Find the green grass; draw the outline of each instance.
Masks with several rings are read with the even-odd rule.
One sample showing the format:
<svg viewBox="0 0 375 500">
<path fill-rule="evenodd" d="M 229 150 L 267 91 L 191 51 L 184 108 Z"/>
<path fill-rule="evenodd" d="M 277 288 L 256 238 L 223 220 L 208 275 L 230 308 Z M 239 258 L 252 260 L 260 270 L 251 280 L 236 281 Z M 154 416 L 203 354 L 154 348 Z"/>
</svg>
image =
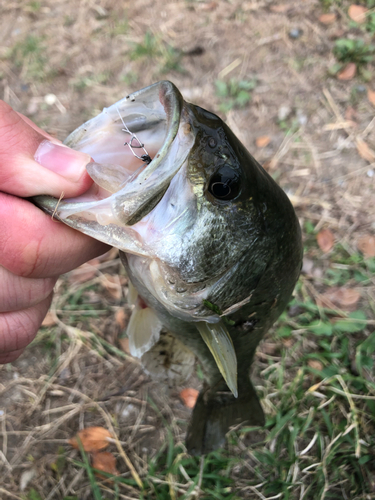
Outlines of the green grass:
<svg viewBox="0 0 375 500">
<path fill-rule="evenodd" d="M 213 499 L 224 500 L 236 499 L 234 481 L 230 476 L 231 469 L 239 463 L 239 459 L 231 457 L 225 452 L 221 450 L 200 458 L 188 456 L 180 445 L 176 445 L 170 435 L 169 440 L 149 462 L 147 476 L 143 481 L 143 490 L 138 490 L 139 500 L 149 500 L 153 499 L 162 500 L 176 499 L 187 500 L 194 497 L 194 492 L 201 490 L 200 499 L 205 500 Z M 85 468 L 94 499 L 108 498 L 101 490 L 93 473 L 98 472 L 103 476 L 111 479 L 114 484 L 113 489 L 114 495 L 118 486 L 124 485 L 136 489 L 137 485 L 135 480 L 109 474 L 92 468 L 85 452 L 81 450 L 83 461 L 71 460 L 77 468 Z"/>
<path fill-rule="evenodd" d="M 39 12 L 42 6 L 41 2 L 37 1 L 30 1 L 28 5 L 30 9 L 33 13 L 35 13 Z"/>
<path fill-rule="evenodd" d="M 338 61 L 344 63 L 353 62 L 360 66 L 365 65 L 373 61 L 375 50 L 375 45 L 371 44 L 367 44 L 363 39 L 347 39 L 342 39 L 336 40 L 335 45 L 333 52 Z"/>
<path fill-rule="evenodd" d="M 322 374 L 304 364 L 289 368 L 285 356 L 283 361 L 275 366 L 271 364 L 267 372 L 265 388 L 273 386 L 273 392 L 264 396 L 272 410 L 267 419 L 265 439 L 250 447 L 246 446 L 246 437 L 254 432 L 254 428 L 244 428 L 229 435 L 229 450 L 219 450 L 201 458 L 187 456 L 182 445 L 174 443 L 171 431 L 163 447 L 148 461 L 147 474 L 142 480 L 144 489 L 139 491 L 133 479 L 101 473 L 106 477 L 110 477 L 114 483 L 109 483 L 114 498 L 119 486 L 129 486 L 143 500 L 193 499 L 195 491 L 200 490 L 199 499 L 235 500 L 241 498 L 267 498 L 298 499 L 338 499 L 345 492 L 346 498 L 355 499 L 371 498 L 371 483 L 375 467 L 375 443 L 373 415 L 375 400 L 375 385 L 358 376 L 350 375 L 346 370 L 336 369 L 337 373 L 322 379 Z M 75 466 L 85 469 L 95 499 L 108 498 L 108 488 L 103 492 L 86 457 L 83 453 L 83 462 L 73 460 Z M 370 350 L 374 349 L 375 343 L 373 338 Z M 359 392 L 363 399 L 355 399 Z M 290 369 L 295 374 L 290 378 Z"/>
<path fill-rule="evenodd" d="M 110 482 L 97 479 L 87 457 L 82 453 L 82 462 L 59 453 L 55 463 L 56 473 L 63 476 L 65 467 L 85 468 L 87 482 L 95 499 L 120 498 L 125 489 L 130 497 L 145 500 L 187 500 L 196 498 L 226 500 L 269 498 L 314 500 L 335 499 L 365 500 L 373 498 L 375 466 L 375 337 L 373 304 L 367 299 L 366 291 L 371 285 L 375 268 L 375 259 L 366 259 L 359 253 L 340 243 L 335 245 L 329 254 L 323 254 L 317 245 L 314 225 L 308 220 L 304 223 L 305 234 L 305 254 L 314 261 L 314 265 L 327 267 L 321 280 L 302 276 L 296 287 L 293 299 L 266 340 L 278 346 L 278 354 L 254 363 L 255 374 L 259 382 L 257 387 L 267 417 L 265 430 L 244 427 L 229 433 L 227 447 L 200 458 L 187 456 L 183 445 L 175 440 L 171 425 L 152 400 L 147 400 L 165 431 L 166 439 L 154 456 L 149 456 L 142 479 L 143 489 L 139 489 L 135 480 L 126 472 L 119 476 L 102 475 L 111 478 Z M 322 307 L 316 304 L 315 297 L 311 290 L 312 283 L 322 291 L 331 286 L 360 286 L 363 293 L 356 311 L 348 312 Z M 84 311 L 85 293 L 92 289 L 82 284 L 82 288 L 68 292 L 65 296 L 67 314 L 72 318 Z M 104 358 L 109 354 L 122 358 L 126 355 L 101 337 L 93 334 L 84 338 L 88 348 L 97 350 Z M 259 432 L 262 439 L 254 443 L 253 434 Z M 81 315 L 82 323 L 92 317 Z"/>
<path fill-rule="evenodd" d="M 42 81 L 49 73 L 47 56 L 46 55 L 46 47 L 43 38 L 33 34 L 27 36 L 25 39 L 15 44 L 9 52 L 8 59 L 11 59 L 15 66 L 21 69 L 25 81 Z"/>
<path fill-rule="evenodd" d="M 329 74 L 333 76 L 337 75 L 348 63 L 353 63 L 356 65 L 359 76 L 365 81 L 371 81 L 373 75 L 370 66 L 374 59 L 375 49 L 375 45 L 371 43 L 367 43 L 362 39 L 345 39 L 336 40 L 335 45 L 333 49 L 333 53 L 339 62 L 329 68 Z"/>
<path fill-rule="evenodd" d="M 338 62 L 329 69 L 329 74 L 334 76 L 341 71 L 346 64 L 351 63 L 356 64 L 358 73 L 363 80 L 369 81 L 373 78 L 372 71 L 367 67 L 374 61 L 375 47 L 372 38 L 372 34 L 375 33 L 375 12 L 373 12 L 375 5 L 375 0 L 360 0 L 357 2 L 351 2 L 348 0 L 320 0 L 323 12 L 346 12 L 347 16 L 338 19 L 337 24 L 341 21 L 341 26 L 346 32 L 342 38 L 335 41 L 333 49 L 333 53 Z M 349 17 L 348 12 L 349 8 L 353 3 L 365 7 L 369 10 L 363 23 L 358 23 L 354 21 Z"/>
<path fill-rule="evenodd" d="M 355 500 L 371 498 L 375 461 L 375 382 L 374 378 L 375 334 L 367 318 L 367 313 L 361 310 L 345 314 L 329 309 L 318 307 L 308 294 L 305 279 L 301 279 L 296 289 L 295 297 L 280 319 L 271 337 L 276 342 L 292 341 L 282 350 L 278 361 L 272 359 L 258 372 L 263 381 L 257 388 L 267 412 L 267 420 L 262 440 L 252 445 L 246 444 L 256 429 L 245 427 L 229 434 L 227 447 L 200 458 L 187 456 L 183 445 L 175 442 L 168 423 L 151 400 L 151 405 L 166 430 L 166 440 L 156 454 L 148 459 L 147 472 L 142 478 L 143 490 L 139 490 L 135 481 L 129 476 L 112 476 L 102 473 L 113 481 L 105 483 L 95 478 L 88 460 L 60 459 L 59 474 L 63 474 L 64 466 L 74 463 L 75 468 L 85 468 L 93 497 L 97 500 L 108 498 L 122 498 L 119 494 L 126 487 L 143 500 L 193 499 L 199 488 L 199 499 L 237 500 L 241 498 L 324 499 L 348 498 Z M 113 350 L 108 344 L 100 342 L 101 348 L 113 354 Z M 312 360 L 320 362 L 322 368 L 318 369 L 310 364 Z M 300 314 L 290 316 L 287 310 L 298 309 Z M 352 271 L 362 265 L 354 259 Z"/>
<path fill-rule="evenodd" d="M 160 36 L 157 36 L 150 32 L 146 32 L 142 41 L 133 45 L 129 53 L 130 60 L 148 59 L 156 65 L 158 74 L 163 74 L 172 71 L 184 72 L 181 62 L 182 53 L 169 44 L 164 42 Z"/>
<path fill-rule="evenodd" d="M 124 19 L 114 20 L 114 25 L 109 31 L 110 35 L 115 36 L 122 35 L 126 34 L 129 30 L 129 23 L 127 18 Z"/>
<path fill-rule="evenodd" d="M 111 76 L 108 72 L 103 72 L 96 74 L 92 74 L 80 77 L 75 78 L 70 82 L 74 88 L 80 91 L 86 90 L 90 87 L 98 85 L 105 85 L 109 80 Z"/>
<path fill-rule="evenodd" d="M 216 94 L 220 101 L 219 108 L 224 114 L 234 108 L 242 108 L 248 105 L 251 100 L 251 92 L 256 86 L 256 79 L 248 80 L 240 80 L 232 79 L 227 82 L 222 80 L 217 80 L 215 83 Z"/>
<path fill-rule="evenodd" d="M 324 11 L 327 12 L 332 8 L 336 6 L 338 7 L 342 7 L 344 3 L 344 0 L 320 0 L 320 2 Z"/>
</svg>

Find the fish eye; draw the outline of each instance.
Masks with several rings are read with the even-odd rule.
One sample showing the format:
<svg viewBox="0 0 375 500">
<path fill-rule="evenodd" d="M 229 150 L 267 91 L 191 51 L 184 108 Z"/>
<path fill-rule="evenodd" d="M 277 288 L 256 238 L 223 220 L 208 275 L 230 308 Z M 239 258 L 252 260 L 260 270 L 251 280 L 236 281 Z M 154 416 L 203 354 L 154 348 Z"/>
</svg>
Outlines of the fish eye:
<svg viewBox="0 0 375 500">
<path fill-rule="evenodd" d="M 238 196 L 241 190 L 240 178 L 237 172 L 228 165 L 223 165 L 213 174 L 209 181 L 208 186 L 208 191 L 215 199 L 222 200 L 232 200 Z"/>
<path fill-rule="evenodd" d="M 210 185 L 210 189 L 211 193 L 216 198 L 222 199 L 226 199 L 230 194 L 231 193 L 231 189 L 229 185 L 225 183 L 221 182 L 215 182 Z"/>
</svg>

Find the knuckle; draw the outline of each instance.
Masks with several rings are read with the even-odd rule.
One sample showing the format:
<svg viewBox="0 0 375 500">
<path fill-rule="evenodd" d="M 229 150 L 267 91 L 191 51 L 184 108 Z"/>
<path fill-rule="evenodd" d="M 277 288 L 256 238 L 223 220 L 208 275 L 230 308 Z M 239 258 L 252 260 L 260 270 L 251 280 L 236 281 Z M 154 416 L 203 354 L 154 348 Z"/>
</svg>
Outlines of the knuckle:
<svg viewBox="0 0 375 500">
<path fill-rule="evenodd" d="M 22 299 L 22 304 L 24 308 L 28 308 L 33 306 L 37 306 L 43 303 L 53 295 L 54 286 L 56 282 L 56 278 L 42 278 L 44 279 L 33 280 L 33 286 L 30 286 L 27 291 L 24 291 L 24 296 Z M 20 295 L 23 293 L 20 291 Z"/>
<path fill-rule="evenodd" d="M 41 288 L 40 301 L 43 301 L 53 294 L 54 287 L 57 280 L 57 278 L 45 278 L 41 280 L 39 280 L 41 283 Z"/>
<path fill-rule="evenodd" d="M 34 338 L 48 309 L 51 299 L 49 296 L 48 299 L 31 308 L 20 311 L 0 314 L 0 355 L 3 355 L 9 352 L 16 351 L 25 348 Z"/>
<path fill-rule="evenodd" d="M 35 336 L 39 326 L 34 315 L 30 314 L 26 311 L 18 311 L 14 313 L 4 313 L 0 315 L 0 352 L 1 354 L 21 349 L 27 346 Z"/>
<path fill-rule="evenodd" d="M 0 264 L 18 276 L 29 277 L 45 267 L 46 254 L 49 246 L 44 244 L 47 237 L 48 236 L 39 222 L 35 223 L 30 208 L 32 205 L 25 200 L 21 200 L 13 196 L 0 193 Z"/>
<path fill-rule="evenodd" d="M 38 304 L 48 298 L 52 294 L 56 278 L 29 279 L 14 275 L 0 266 L 0 312 L 18 311 L 29 308 Z"/>
<path fill-rule="evenodd" d="M 0 351 L 0 364 L 4 364 L 12 362 L 18 359 L 18 357 L 22 354 L 23 350 L 24 349 L 18 350 L 10 352 L 2 355 Z"/>
</svg>

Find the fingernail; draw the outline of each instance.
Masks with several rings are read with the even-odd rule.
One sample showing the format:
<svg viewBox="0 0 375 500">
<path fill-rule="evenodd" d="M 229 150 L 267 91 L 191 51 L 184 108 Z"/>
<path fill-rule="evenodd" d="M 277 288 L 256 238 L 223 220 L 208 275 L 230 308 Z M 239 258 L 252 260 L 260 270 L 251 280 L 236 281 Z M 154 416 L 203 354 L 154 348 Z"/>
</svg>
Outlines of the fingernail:
<svg viewBox="0 0 375 500">
<path fill-rule="evenodd" d="M 90 162 L 90 155 L 76 151 L 67 147 L 44 140 L 40 144 L 35 154 L 34 159 L 42 166 L 72 181 L 78 181 L 82 176 L 85 171 L 86 164 Z"/>
</svg>

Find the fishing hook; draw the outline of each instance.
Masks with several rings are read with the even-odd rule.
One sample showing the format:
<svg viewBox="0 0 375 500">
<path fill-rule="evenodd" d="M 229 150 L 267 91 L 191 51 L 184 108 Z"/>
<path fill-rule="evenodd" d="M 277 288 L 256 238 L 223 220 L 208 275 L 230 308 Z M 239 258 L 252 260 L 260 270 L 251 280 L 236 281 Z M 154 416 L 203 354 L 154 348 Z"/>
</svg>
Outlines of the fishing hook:
<svg viewBox="0 0 375 500">
<path fill-rule="evenodd" d="M 123 146 L 128 146 L 135 157 L 139 159 L 148 165 L 149 164 L 151 163 L 152 159 L 145 148 L 145 146 L 138 138 L 135 134 L 131 132 L 125 123 L 118 109 L 119 108 L 116 108 L 119 115 L 122 123 L 124 127 L 122 130 L 123 132 L 128 133 L 131 137 L 129 142 L 125 142 Z M 141 155 L 142 156 L 137 155 L 134 149 L 143 149 L 143 150 L 145 154 Z M 137 141 L 138 145 L 134 145 L 132 141 Z"/>
</svg>

